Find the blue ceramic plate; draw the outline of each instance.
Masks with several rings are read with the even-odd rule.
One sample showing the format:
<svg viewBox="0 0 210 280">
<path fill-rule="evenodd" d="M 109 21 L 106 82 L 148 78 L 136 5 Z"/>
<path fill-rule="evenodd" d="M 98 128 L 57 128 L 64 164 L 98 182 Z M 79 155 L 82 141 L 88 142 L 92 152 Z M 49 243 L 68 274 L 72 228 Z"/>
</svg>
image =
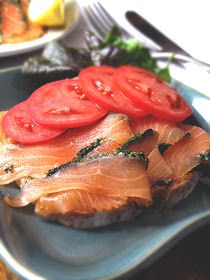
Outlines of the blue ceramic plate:
<svg viewBox="0 0 210 280">
<path fill-rule="evenodd" d="M 58 280 L 83 280 L 125 278 L 137 269 L 141 269 L 152 262 L 176 242 L 191 231 L 210 221 L 210 188 L 206 187 L 200 183 L 194 192 L 189 197 L 168 213 L 162 214 L 143 214 L 131 221 L 102 228 L 90 230 L 77 230 L 60 225 L 56 223 L 50 223 L 34 215 L 31 208 L 23 209 L 19 210 L 10 208 L 1 203 L 0 206 L 0 253 L 3 260 L 20 276 L 24 279 L 37 280 L 45 279 Z M 24 81 L 18 69 L 12 69 L 0 73 L 0 83 L 1 87 L 0 96 L 0 110 L 7 109 L 16 103 L 26 98 L 36 86 Z M 210 103 L 208 99 L 191 89 L 179 84 L 175 84 L 190 103 L 196 98 Z M 210 125 L 197 115 L 208 130 Z M 1 191 L 4 192 L 4 186 Z"/>
</svg>

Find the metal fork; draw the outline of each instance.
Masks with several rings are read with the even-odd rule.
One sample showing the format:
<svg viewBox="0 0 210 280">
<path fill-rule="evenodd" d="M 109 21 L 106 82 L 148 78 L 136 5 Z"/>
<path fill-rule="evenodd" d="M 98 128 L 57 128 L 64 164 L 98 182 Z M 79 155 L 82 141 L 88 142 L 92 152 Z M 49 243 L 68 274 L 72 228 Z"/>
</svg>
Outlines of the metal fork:
<svg viewBox="0 0 210 280">
<path fill-rule="evenodd" d="M 95 30 L 99 38 L 103 39 L 106 35 L 109 30 L 114 26 L 118 26 L 118 27 L 121 31 L 123 36 L 126 38 L 133 37 L 130 33 L 117 23 L 113 18 L 106 10 L 102 5 L 100 2 L 96 1 L 84 7 L 84 10 L 90 23 Z M 177 52 L 176 51 L 174 59 L 177 63 L 182 62 L 192 63 L 196 64 L 200 66 L 204 69 L 208 71 L 210 71 L 210 65 L 209 65 L 191 57 L 181 53 Z M 167 60 L 168 59 L 175 53 L 171 51 L 166 51 L 163 49 L 159 50 L 156 48 L 152 48 L 147 46 L 150 50 L 151 54 L 154 58 Z M 148 38 L 152 40 L 154 39 L 152 38 Z"/>
<path fill-rule="evenodd" d="M 86 14 L 89 21 L 97 33 L 98 37 L 100 37 L 102 39 L 106 36 L 107 32 L 114 26 L 117 26 L 121 31 L 123 36 L 126 37 L 131 37 L 131 34 L 129 33 L 116 22 L 113 18 L 106 10 L 102 5 L 100 2 L 96 1 L 97 2 L 92 2 L 92 3 L 84 7 L 84 10 Z"/>
<path fill-rule="evenodd" d="M 181 92 L 180 93 L 184 99 L 188 102 L 194 110 L 194 113 L 197 119 L 210 134 L 210 115 L 209 117 L 210 96 L 209 92 L 210 84 L 209 73 L 205 70 L 209 69 L 202 65 L 198 65 L 191 57 L 177 54 L 173 60 L 178 67 L 178 70 L 176 66 L 173 72 L 173 65 L 170 66 L 170 71 L 174 79 L 183 83 L 198 90 L 197 93 L 192 93 L 186 94 L 185 91 Z M 122 32 L 122 35 L 127 38 L 133 36 L 117 23 L 99 2 L 93 2 L 93 3 L 83 8 L 90 23 L 95 30 L 99 37 L 99 38 L 103 39 L 107 33 L 114 25 L 119 27 Z M 163 50 L 152 49 L 149 47 L 151 55 L 159 60 L 167 60 L 172 57 L 173 52 L 166 52 Z M 192 71 L 191 66 L 196 66 L 196 79 L 192 79 L 191 75 Z M 204 84 L 204 88 L 199 86 Z M 199 81 L 197 86 L 196 80 Z M 190 75 L 190 80 L 188 75 L 188 74 Z M 202 92 L 202 94 L 198 93 Z"/>
</svg>

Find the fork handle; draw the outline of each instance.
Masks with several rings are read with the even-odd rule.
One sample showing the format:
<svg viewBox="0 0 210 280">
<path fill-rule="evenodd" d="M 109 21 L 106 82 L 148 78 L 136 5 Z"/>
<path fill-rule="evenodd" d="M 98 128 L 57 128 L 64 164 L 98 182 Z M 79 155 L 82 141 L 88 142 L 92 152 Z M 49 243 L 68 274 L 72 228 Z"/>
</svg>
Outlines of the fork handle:
<svg viewBox="0 0 210 280">
<path fill-rule="evenodd" d="M 161 51 L 156 50 L 152 50 L 151 53 L 152 56 L 157 59 L 164 59 L 168 60 L 169 59 L 174 55 L 174 60 L 178 62 L 191 63 L 195 64 L 201 67 L 205 70 L 209 72 L 210 72 L 210 65 L 204 62 L 202 62 L 193 58 L 194 57 L 184 55 L 184 54 L 176 52 L 177 53 L 174 53 L 170 51 L 165 51 L 159 50 Z"/>
</svg>

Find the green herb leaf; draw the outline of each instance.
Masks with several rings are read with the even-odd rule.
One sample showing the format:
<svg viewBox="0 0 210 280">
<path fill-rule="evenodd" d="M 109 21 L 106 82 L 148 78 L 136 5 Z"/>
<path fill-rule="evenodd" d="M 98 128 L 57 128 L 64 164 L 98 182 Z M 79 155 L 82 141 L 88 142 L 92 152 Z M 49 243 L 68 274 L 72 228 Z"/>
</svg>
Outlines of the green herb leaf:
<svg viewBox="0 0 210 280">
<path fill-rule="evenodd" d="M 159 70 L 158 70 L 156 74 L 164 80 L 169 83 L 171 82 L 171 78 L 170 73 L 168 65 L 167 67 L 163 68 Z"/>
<path fill-rule="evenodd" d="M 3 170 L 7 173 L 11 172 L 9 173 L 12 173 L 14 172 L 14 165 L 12 165 L 8 167 Z"/>
<path fill-rule="evenodd" d="M 39 57 L 32 58 L 26 61 L 22 69 L 23 73 L 32 80 L 38 80 L 42 79 L 43 83 L 67 77 L 73 77 L 77 75 L 81 69 L 93 65 L 108 65 L 116 67 L 124 65 L 132 65 L 144 68 L 157 74 L 166 81 L 170 83 L 171 77 L 170 79 L 169 65 L 174 56 L 171 57 L 166 66 L 162 69 L 160 69 L 155 58 L 152 57 L 149 49 L 139 42 L 134 38 L 130 38 L 126 40 L 122 37 L 121 31 L 118 27 L 114 26 L 107 34 L 104 40 L 100 40 L 93 32 L 85 32 L 85 41 L 87 45 L 87 48 L 75 48 L 67 46 L 59 42 L 52 42 L 47 44 L 41 56 Z"/>
</svg>

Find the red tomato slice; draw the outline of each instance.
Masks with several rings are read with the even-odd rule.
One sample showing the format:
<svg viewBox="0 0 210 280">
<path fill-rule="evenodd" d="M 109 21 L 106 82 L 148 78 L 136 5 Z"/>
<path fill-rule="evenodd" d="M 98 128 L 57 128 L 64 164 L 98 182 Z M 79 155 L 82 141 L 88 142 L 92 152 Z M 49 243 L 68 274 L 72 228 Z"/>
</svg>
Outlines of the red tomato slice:
<svg viewBox="0 0 210 280">
<path fill-rule="evenodd" d="M 38 123 L 47 126 L 51 127 L 68 128 L 84 126 L 90 124 L 103 117 L 108 112 L 89 100 L 81 90 L 77 79 L 66 79 L 58 81 L 49 83 L 41 87 L 34 92 L 28 100 L 28 105 L 30 113 L 33 119 Z"/>
<path fill-rule="evenodd" d="M 50 129 L 43 126 L 39 125 L 32 120 L 30 114 L 28 113 L 28 109 L 27 102 L 22 102 L 13 107 L 7 112 L 2 121 L 2 127 L 5 134 L 9 137 L 18 142 L 25 144 L 34 144 L 46 141 L 55 137 L 59 135 L 64 132 L 64 129 Z"/>
<path fill-rule="evenodd" d="M 156 75 L 144 69 L 132 66 L 121 66 L 115 73 L 113 77 L 113 89 L 117 92 L 118 90 L 124 94 L 134 102 L 146 110 L 148 110 L 155 116 L 169 120 L 178 122 L 183 120 L 192 114 L 192 110 L 174 88 L 173 88 Z"/>
<path fill-rule="evenodd" d="M 130 116 L 134 117 L 145 116 L 149 112 L 142 109 L 140 105 L 139 107 L 127 97 L 118 90 L 117 92 L 113 91 L 112 86 L 113 75 L 117 69 L 110 66 L 92 66 L 82 70 L 79 75 L 79 81 L 82 89 L 85 93 L 89 99 L 96 103 L 100 106 L 110 111 L 124 113 Z"/>
</svg>

